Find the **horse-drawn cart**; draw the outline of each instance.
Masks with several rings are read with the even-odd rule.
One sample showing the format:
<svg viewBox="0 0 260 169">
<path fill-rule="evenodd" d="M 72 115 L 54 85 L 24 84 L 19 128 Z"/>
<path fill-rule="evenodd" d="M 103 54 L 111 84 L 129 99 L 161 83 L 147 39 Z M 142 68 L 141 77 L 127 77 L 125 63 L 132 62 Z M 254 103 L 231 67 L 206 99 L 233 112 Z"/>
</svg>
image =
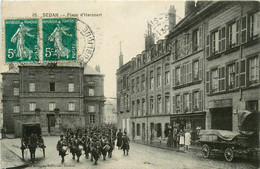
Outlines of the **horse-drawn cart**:
<svg viewBox="0 0 260 169">
<path fill-rule="evenodd" d="M 22 124 L 22 132 L 21 145 L 22 157 L 24 160 L 24 152 L 27 147 L 30 151 L 31 157 L 31 159 L 35 159 L 35 154 L 36 148 L 41 148 L 43 152 L 43 156 L 45 157 L 45 150 L 46 146 L 44 145 L 44 141 L 41 135 L 42 133 L 41 127 L 39 123 L 26 123 Z"/>
<path fill-rule="evenodd" d="M 224 130 L 200 130 L 200 141 L 202 144 L 203 157 L 208 158 L 212 152 L 219 152 L 224 153 L 224 156 L 227 161 L 231 162 L 235 156 L 240 156 L 238 155 L 244 156 L 244 155 L 251 159 L 252 158 L 257 158 L 259 153 L 259 112 L 241 111 L 243 112 L 239 112 L 239 132 L 235 132 Z"/>
</svg>

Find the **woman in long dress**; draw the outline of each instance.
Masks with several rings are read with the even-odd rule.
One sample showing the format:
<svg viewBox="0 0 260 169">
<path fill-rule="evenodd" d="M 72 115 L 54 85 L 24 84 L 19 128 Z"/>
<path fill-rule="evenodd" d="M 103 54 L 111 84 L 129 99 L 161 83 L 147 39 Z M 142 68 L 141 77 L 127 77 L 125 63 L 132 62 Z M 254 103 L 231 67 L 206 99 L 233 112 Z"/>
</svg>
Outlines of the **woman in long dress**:
<svg viewBox="0 0 260 169">
<path fill-rule="evenodd" d="M 179 142 L 180 147 L 183 147 L 184 145 L 184 134 L 182 130 L 180 130 L 179 135 L 179 139 L 180 137 Z"/>
<path fill-rule="evenodd" d="M 62 57 L 66 57 L 68 60 L 70 50 L 65 47 L 62 43 L 62 37 L 63 33 L 64 35 L 72 37 L 72 35 L 67 33 L 68 32 L 64 32 L 70 29 L 64 26 L 61 26 L 61 22 L 59 21 L 57 25 L 57 26 L 49 37 L 48 40 L 52 42 L 54 42 L 54 51 L 55 49 L 54 55 L 58 56 L 58 58 Z"/>
<path fill-rule="evenodd" d="M 26 35 L 30 37 L 34 37 L 35 36 L 31 34 L 28 32 L 32 30 L 32 28 L 27 27 L 21 22 L 18 29 L 17 29 L 16 33 L 12 36 L 11 41 L 11 42 L 16 43 L 17 49 L 16 47 L 17 53 L 16 57 L 18 57 L 20 61 L 21 60 L 24 58 L 29 58 L 29 60 L 31 60 L 31 56 L 33 52 L 33 51 L 26 47 L 25 44 L 25 37 Z"/>
<path fill-rule="evenodd" d="M 187 132 L 185 132 L 185 145 L 186 149 L 189 149 L 189 147 L 191 143 L 191 135 L 189 131 L 187 129 Z"/>
</svg>

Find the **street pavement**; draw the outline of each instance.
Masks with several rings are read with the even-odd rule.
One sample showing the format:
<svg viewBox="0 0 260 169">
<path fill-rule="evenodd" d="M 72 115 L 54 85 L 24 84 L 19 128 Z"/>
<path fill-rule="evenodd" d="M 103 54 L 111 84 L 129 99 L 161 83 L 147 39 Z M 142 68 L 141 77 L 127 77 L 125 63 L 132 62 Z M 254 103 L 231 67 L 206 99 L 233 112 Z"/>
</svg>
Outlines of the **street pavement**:
<svg viewBox="0 0 260 169">
<path fill-rule="evenodd" d="M 130 143 L 130 151 L 128 156 L 123 155 L 123 151 L 116 148 L 113 152 L 113 157 L 104 161 L 101 157 L 98 162 L 98 165 L 94 165 L 89 159 L 85 159 L 82 155 L 79 162 L 72 160 L 72 155 L 70 154 L 65 157 L 65 163 L 61 164 L 61 159 L 58 155 L 56 148 L 57 141 L 59 140 L 59 137 L 44 137 L 45 145 L 47 146 L 46 151 L 46 156 L 44 159 L 41 149 L 36 149 L 36 162 L 31 163 L 29 157 L 30 155 L 28 150 L 26 150 L 25 155 L 25 163 L 27 163 L 29 168 L 93 168 L 97 169 L 101 168 L 112 169 L 158 169 L 156 168 L 163 169 L 179 169 L 183 168 L 188 169 L 214 169 L 223 168 L 227 169 L 232 168 L 239 169 L 239 168 L 243 169 L 247 168 L 252 169 L 259 168 L 258 164 L 250 162 L 245 161 L 245 159 L 236 159 L 232 162 L 226 162 L 223 156 L 219 156 L 212 158 L 208 159 L 204 159 L 201 153 L 197 151 L 187 150 L 187 152 L 180 152 L 167 150 L 135 143 Z M 2 144 L 16 154 L 21 157 L 20 143 L 20 139 L 3 139 Z M 3 152 L 1 156 L 6 156 Z"/>
</svg>

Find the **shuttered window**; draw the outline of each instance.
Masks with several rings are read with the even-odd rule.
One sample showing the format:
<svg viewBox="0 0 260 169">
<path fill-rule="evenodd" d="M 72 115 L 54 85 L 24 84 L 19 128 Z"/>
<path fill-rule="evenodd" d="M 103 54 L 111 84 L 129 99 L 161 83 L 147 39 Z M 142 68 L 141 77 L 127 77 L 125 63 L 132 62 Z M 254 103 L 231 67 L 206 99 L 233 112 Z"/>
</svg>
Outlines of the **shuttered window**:
<svg viewBox="0 0 260 169">
<path fill-rule="evenodd" d="M 225 79 L 226 81 L 225 76 L 225 67 L 220 67 L 219 70 L 219 91 L 224 91 L 225 89 Z"/>
<path fill-rule="evenodd" d="M 247 16 L 243 16 L 241 20 L 241 34 L 242 34 L 241 36 L 242 40 L 241 38 L 241 43 L 245 43 L 247 40 Z"/>
</svg>

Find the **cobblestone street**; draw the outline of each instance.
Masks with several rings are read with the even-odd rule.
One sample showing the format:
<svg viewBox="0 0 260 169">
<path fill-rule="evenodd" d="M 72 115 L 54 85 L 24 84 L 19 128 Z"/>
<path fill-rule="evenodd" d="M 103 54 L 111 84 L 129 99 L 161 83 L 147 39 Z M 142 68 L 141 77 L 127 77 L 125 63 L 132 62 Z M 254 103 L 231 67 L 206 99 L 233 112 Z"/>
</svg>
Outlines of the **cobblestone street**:
<svg viewBox="0 0 260 169">
<path fill-rule="evenodd" d="M 104 161 L 100 158 L 97 165 L 93 165 L 93 163 L 89 159 L 85 159 L 82 155 L 79 162 L 72 160 L 72 155 L 70 154 L 65 157 L 65 164 L 60 163 L 61 159 L 56 150 L 56 144 L 59 138 L 57 137 L 45 137 L 44 139 L 47 147 L 46 150 L 46 157 L 44 158 L 41 150 L 39 149 L 36 150 L 36 163 L 31 163 L 29 159 L 29 152 L 30 151 L 26 150 L 25 155 L 25 163 L 27 163 L 29 168 L 58 168 L 62 167 L 69 168 L 101 168 L 114 169 L 118 168 L 122 169 L 138 168 L 142 169 L 147 168 L 190 168 L 201 168 L 205 169 L 212 168 L 210 169 L 217 168 L 244 168 L 258 168 L 256 164 L 250 163 L 242 159 L 237 159 L 230 163 L 225 161 L 222 156 L 218 156 L 214 158 L 208 159 L 204 159 L 201 154 L 197 151 L 190 150 L 187 152 L 179 152 L 156 148 L 157 147 L 152 147 L 135 143 L 130 143 L 130 151 L 129 156 L 124 156 L 122 150 L 116 149 L 113 152 L 113 157 Z M 20 139 L 3 139 L 2 142 L 2 147 L 6 146 L 9 149 L 16 154 L 21 157 L 20 144 Z M 4 156 L 8 154 L 5 152 Z M 3 158 L 4 160 L 9 158 Z M 5 162 L 1 163 L 5 165 Z"/>
</svg>

